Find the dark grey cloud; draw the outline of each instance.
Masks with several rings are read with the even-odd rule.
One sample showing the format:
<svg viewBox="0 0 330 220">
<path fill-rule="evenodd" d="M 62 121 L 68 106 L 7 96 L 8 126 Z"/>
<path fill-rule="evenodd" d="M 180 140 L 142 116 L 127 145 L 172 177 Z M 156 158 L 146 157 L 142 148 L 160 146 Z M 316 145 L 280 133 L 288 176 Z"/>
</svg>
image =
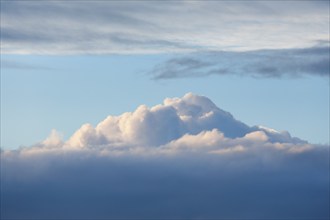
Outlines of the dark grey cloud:
<svg viewBox="0 0 330 220">
<path fill-rule="evenodd" d="M 152 52 L 156 48 L 167 48 L 171 49 L 176 48 L 186 49 L 192 46 L 171 39 L 161 38 L 147 34 L 151 31 L 159 31 L 159 26 L 155 25 L 145 18 L 138 15 L 149 10 L 154 12 L 158 10 L 158 6 L 149 6 L 146 4 L 139 4 L 134 8 L 135 3 L 131 4 L 125 3 L 107 2 L 84 2 L 77 4 L 77 2 L 36 2 L 22 2 L 4 2 L 1 10 L 3 19 L 1 30 L 2 51 L 5 51 L 12 46 L 22 49 L 22 53 L 31 53 L 62 54 L 67 54 L 86 53 L 90 54 L 109 53 L 120 53 L 126 50 L 135 51 L 136 49 L 143 51 L 143 48 L 149 48 Z"/>
<path fill-rule="evenodd" d="M 326 149 L 321 149 L 299 155 L 267 154 L 261 156 L 257 154 L 243 154 L 224 157 L 220 156 L 185 155 L 170 157 L 100 157 L 81 153 L 73 152 L 60 155 L 36 155 L 29 157 L 21 157 L 17 155 L 1 158 L 2 171 L 1 176 L 1 219 L 44 219 L 53 218 L 57 219 L 134 218 L 190 218 L 194 219 L 217 218 L 265 218 L 280 219 L 284 218 L 305 219 L 314 219 L 325 218 L 329 215 L 328 160 Z"/>
<path fill-rule="evenodd" d="M 160 2 L 140 1 L 102 1 L 98 2 L 78 1 L 4 1 L 1 5 L 1 45 L 2 53 L 11 54 L 113 54 L 181 52 L 215 49 L 220 50 L 231 48 L 246 50 L 269 48 L 303 47 L 317 40 L 323 41 L 328 39 L 329 31 L 329 14 L 326 6 L 315 2 L 297 2 L 291 1 L 279 3 L 275 1 L 263 2 L 246 2 L 212 1 L 164 1 Z"/>
<path fill-rule="evenodd" d="M 189 48 L 193 48 L 193 45 L 186 44 L 182 42 L 178 42 L 166 40 L 152 39 L 148 39 L 147 37 L 143 36 L 125 34 L 115 33 L 117 34 L 113 34 L 109 35 L 109 40 L 113 43 L 120 45 L 128 46 L 129 47 L 142 46 L 150 48 L 157 47 L 178 48 L 186 49 Z"/>
<path fill-rule="evenodd" d="M 189 55 L 177 56 L 155 66 L 150 72 L 153 79 L 165 79 L 189 77 L 200 77 L 212 75 L 228 75 L 249 76 L 259 78 L 276 78 L 287 77 L 291 78 L 300 77 L 306 75 L 310 75 L 328 77 L 330 73 L 330 49 L 328 45 L 323 47 L 316 47 L 297 49 L 260 50 L 256 51 L 240 52 L 217 51 L 207 52 L 193 53 Z"/>
</svg>

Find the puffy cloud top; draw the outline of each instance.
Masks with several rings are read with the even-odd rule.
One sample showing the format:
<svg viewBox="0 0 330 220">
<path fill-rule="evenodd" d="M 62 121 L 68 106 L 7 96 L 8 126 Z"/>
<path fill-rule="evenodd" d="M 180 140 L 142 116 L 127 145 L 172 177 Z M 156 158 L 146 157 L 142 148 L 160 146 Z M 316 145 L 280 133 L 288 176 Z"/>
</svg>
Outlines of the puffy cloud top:
<svg viewBox="0 0 330 220">
<path fill-rule="evenodd" d="M 151 153 L 166 153 L 193 152 L 197 150 L 206 153 L 220 153 L 241 151 L 249 149 L 253 146 L 267 145 L 279 149 L 285 149 L 289 152 L 298 147 L 304 146 L 304 150 L 309 149 L 311 145 L 307 142 L 291 136 L 287 131 L 277 131 L 273 129 L 262 126 L 253 126 L 251 127 L 236 119 L 229 113 L 217 107 L 211 100 L 206 97 L 189 93 L 180 98 L 166 98 L 163 103 L 150 108 L 144 105 L 139 106 L 135 111 L 124 113 L 118 116 L 114 116 L 110 115 L 94 127 L 90 124 L 83 124 L 67 141 L 63 141 L 54 129 L 47 139 L 36 145 L 22 150 L 25 152 L 35 152 L 46 151 L 51 149 L 56 151 L 77 150 L 90 150 L 99 153 L 113 154 L 120 153 L 135 152 L 148 154 Z"/>
<path fill-rule="evenodd" d="M 88 145 L 110 144 L 118 142 L 128 144 L 139 145 L 158 146 L 177 139 L 186 134 L 197 134 L 205 130 L 211 130 L 215 128 L 223 132 L 227 137 L 237 137 L 245 135 L 249 130 L 248 126 L 234 119 L 231 114 L 216 107 L 212 101 L 205 97 L 195 95 L 188 93 L 182 98 L 169 98 L 165 99 L 163 104 L 149 108 L 144 105 L 139 106 L 134 112 L 125 113 L 119 116 L 110 116 L 98 124 L 95 129 L 89 125 L 84 125 L 75 133 L 67 145 L 82 147 Z"/>
</svg>

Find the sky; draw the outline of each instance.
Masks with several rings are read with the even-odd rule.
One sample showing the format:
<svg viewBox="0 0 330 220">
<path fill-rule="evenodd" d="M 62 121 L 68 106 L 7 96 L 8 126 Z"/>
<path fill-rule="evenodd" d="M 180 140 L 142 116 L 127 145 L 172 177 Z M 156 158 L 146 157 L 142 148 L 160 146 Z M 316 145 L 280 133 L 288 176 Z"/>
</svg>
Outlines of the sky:
<svg viewBox="0 0 330 220">
<path fill-rule="evenodd" d="M 1 217 L 8 219 L 17 218 L 92 218 L 145 217 L 184 218 L 326 218 L 329 214 L 329 129 L 330 94 L 329 31 L 330 9 L 329 1 L 99 1 L 13 1 L 1 0 Z"/>
<path fill-rule="evenodd" d="M 1 6 L 1 127 L 1 147 L 13 149 L 37 143 L 45 137 L 51 129 L 57 129 L 67 138 L 83 123 L 87 122 L 95 124 L 105 116 L 133 110 L 142 103 L 152 106 L 167 97 L 179 97 L 191 92 L 209 97 L 221 107 L 229 111 L 250 125 L 263 125 L 290 132 L 313 143 L 329 143 L 329 49 L 329 1 L 278 2 L 274 1 L 248 3 L 239 1 L 230 2 L 175 1 L 170 3 L 162 2 L 89 2 L 25 1 L 2 1 Z"/>
</svg>

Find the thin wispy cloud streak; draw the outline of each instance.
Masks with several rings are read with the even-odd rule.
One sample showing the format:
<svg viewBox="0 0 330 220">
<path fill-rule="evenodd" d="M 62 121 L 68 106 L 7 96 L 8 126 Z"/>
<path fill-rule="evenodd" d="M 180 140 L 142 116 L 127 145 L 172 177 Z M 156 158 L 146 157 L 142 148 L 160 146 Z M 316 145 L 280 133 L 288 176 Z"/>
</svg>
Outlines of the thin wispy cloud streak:
<svg viewBox="0 0 330 220">
<path fill-rule="evenodd" d="M 175 57 L 157 65 L 149 72 L 153 79 L 158 80 L 176 78 L 197 77 L 201 77 L 213 75 L 225 75 L 248 76 L 258 78 L 298 78 L 304 76 L 312 76 L 329 77 L 330 73 L 330 49 L 328 45 L 323 47 L 317 47 L 294 49 L 263 50 L 243 52 L 213 51 L 209 52 L 201 52 Z"/>
<path fill-rule="evenodd" d="M 43 141 L 35 145 L 14 150 L 1 150 L 1 196 L 2 206 L 1 218 L 60 218 L 189 218 L 194 219 L 217 218 L 326 218 L 329 214 L 329 174 L 329 146 L 311 144 L 298 138 L 293 137 L 286 131 L 278 131 L 262 126 L 249 126 L 237 120 L 229 113 L 219 108 L 208 98 L 190 93 L 181 98 L 166 98 L 163 103 L 150 108 L 142 105 L 133 112 L 127 112 L 117 116 L 109 116 L 96 126 L 85 124 L 65 142 L 55 130 Z"/>
<path fill-rule="evenodd" d="M 2 59 L 1 62 L 1 69 L 18 69 L 26 71 L 27 70 L 54 70 L 54 68 L 44 66 L 40 65 L 29 64 L 27 63 L 10 60 L 6 60 Z"/>
<path fill-rule="evenodd" d="M 1 49 L 4 54 L 51 54 L 55 55 L 78 54 L 133 54 L 187 52 L 203 50 L 229 50 L 242 51 L 262 49 L 290 48 L 307 47 L 312 45 L 317 41 L 327 41 L 329 34 L 329 1 L 305 1 L 301 2 L 293 1 L 254 1 L 250 2 L 240 1 L 231 2 L 227 1 L 164 1 L 160 2 L 146 1 L 131 1 L 127 2 L 115 1 L 106 2 L 70 1 L 66 2 L 60 1 L 6 1 L 1 3 Z"/>
</svg>

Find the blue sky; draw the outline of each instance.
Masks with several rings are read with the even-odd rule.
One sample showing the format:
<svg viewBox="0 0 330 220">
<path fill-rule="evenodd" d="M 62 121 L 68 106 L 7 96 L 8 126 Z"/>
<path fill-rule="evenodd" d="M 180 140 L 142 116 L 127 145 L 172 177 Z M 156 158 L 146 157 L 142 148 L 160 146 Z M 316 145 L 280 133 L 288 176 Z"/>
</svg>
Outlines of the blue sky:
<svg viewBox="0 0 330 220">
<path fill-rule="evenodd" d="M 2 65 L 1 74 L 2 84 L 1 88 L 2 102 L 1 108 L 2 114 L 1 130 L 2 138 L 1 143 L 3 148 L 14 148 L 31 145 L 44 139 L 52 129 L 59 130 L 67 139 L 83 123 L 89 123 L 96 124 L 108 115 L 116 115 L 133 110 L 142 103 L 151 107 L 167 97 L 180 97 L 186 93 L 191 92 L 209 97 L 220 107 L 230 112 L 238 119 L 250 125 L 262 125 L 281 130 L 287 130 L 293 135 L 314 143 L 328 143 L 329 123 L 329 89 L 328 78 L 316 76 L 304 76 L 297 78 L 256 78 L 247 76 L 227 75 L 222 76 L 214 75 L 209 76 L 154 80 L 149 73 L 157 64 L 164 62 L 172 56 L 168 54 L 160 55 L 137 55 L 67 56 L 2 55 L 2 62 L 19 62 L 24 68 Z"/>
<path fill-rule="evenodd" d="M 326 219 L 329 215 L 329 55 L 329 1 L 104 1 L 1 1 L 1 156 L 0 219 L 42 219 L 53 218 L 64 219 L 153 218 L 204 219 L 210 218 L 253 219 Z"/>
<path fill-rule="evenodd" d="M 231 112 L 239 119 L 251 125 L 260 124 L 282 130 L 288 130 L 294 135 L 314 143 L 329 143 L 329 5 L 329 1 L 279 2 L 275 1 L 247 3 L 243 1 L 228 2 L 176 1 L 169 3 L 143 2 L 74 2 L 4 1 L 1 10 L 1 144 L 1 148 L 13 148 L 30 145 L 39 141 L 52 129 L 58 129 L 67 138 L 84 122 L 96 123 L 105 116 L 133 110 L 142 103 L 152 106 L 167 97 L 180 97 L 189 91 L 209 97 L 222 108 Z"/>
</svg>

